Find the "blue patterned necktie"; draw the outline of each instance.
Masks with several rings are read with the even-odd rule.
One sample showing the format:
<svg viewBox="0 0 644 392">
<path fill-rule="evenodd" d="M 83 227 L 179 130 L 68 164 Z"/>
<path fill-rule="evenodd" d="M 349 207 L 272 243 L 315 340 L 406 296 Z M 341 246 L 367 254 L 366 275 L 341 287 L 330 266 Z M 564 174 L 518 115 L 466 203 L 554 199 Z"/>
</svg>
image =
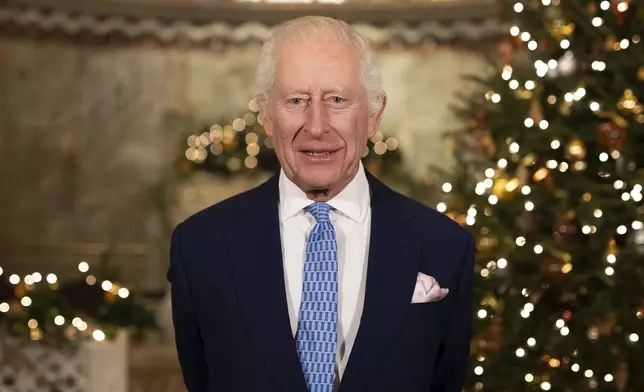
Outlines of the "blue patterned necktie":
<svg viewBox="0 0 644 392">
<path fill-rule="evenodd" d="M 307 245 L 304 268 L 302 298 L 298 323 L 297 340 L 297 349 L 308 388 L 310 392 L 331 392 L 333 387 L 338 324 L 338 264 L 336 234 L 329 218 L 330 207 L 327 203 L 316 202 L 305 209 L 316 218 L 316 223 L 309 235 Z"/>
</svg>

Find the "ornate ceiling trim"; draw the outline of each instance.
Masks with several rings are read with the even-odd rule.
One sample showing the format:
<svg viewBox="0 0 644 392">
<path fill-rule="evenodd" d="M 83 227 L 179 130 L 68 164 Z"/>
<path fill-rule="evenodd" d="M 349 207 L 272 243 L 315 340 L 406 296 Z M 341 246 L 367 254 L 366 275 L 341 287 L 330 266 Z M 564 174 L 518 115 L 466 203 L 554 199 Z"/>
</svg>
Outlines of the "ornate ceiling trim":
<svg viewBox="0 0 644 392">
<path fill-rule="evenodd" d="M 501 32 L 501 25 L 496 16 L 496 10 L 488 0 L 459 0 L 414 5 L 396 6 L 387 3 L 378 5 L 371 4 L 355 5 L 309 4 L 305 5 L 217 3 L 185 5 L 164 4 L 160 5 L 92 1 L 60 0 L 53 7 L 48 0 L 0 1 L 0 35 L 22 35 L 27 34 L 63 36 L 89 39 L 93 42 L 155 42 L 162 45 L 181 44 L 204 46 L 261 42 L 269 36 L 275 24 L 294 17 L 309 14 L 319 14 L 337 17 L 352 23 L 373 42 L 374 46 L 467 43 L 484 41 L 497 37 Z"/>
</svg>

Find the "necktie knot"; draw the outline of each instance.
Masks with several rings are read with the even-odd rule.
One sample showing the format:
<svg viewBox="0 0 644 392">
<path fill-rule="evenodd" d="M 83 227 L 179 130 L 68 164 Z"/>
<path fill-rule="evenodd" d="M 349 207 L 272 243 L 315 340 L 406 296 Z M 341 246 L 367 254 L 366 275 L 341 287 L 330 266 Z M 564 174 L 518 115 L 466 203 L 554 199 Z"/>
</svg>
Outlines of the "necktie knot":
<svg viewBox="0 0 644 392">
<path fill-rule="evenodd" d="M 317 223 L 322 223 L 330 221 L 329 214 L 332 207 L 328 204 L 324 202 L 316 202 L 306 207 L 306 210 L 316 219 Z"/>
</svg>

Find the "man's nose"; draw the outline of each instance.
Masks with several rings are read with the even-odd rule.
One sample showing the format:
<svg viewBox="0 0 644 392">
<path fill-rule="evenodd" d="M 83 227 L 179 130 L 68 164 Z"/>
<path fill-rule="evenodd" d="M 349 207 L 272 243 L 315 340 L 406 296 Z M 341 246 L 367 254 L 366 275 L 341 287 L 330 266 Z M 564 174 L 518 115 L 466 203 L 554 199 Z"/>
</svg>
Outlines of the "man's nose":
<svg viewBox="0 0 644 392">
<path fill-rule="evenodd" d="M 306 110 L 306 122 L 305 129 L 310 135 L 314 137 L 318 137 L 322 135 L 326 132 L 328 125 L 328 114 L 325 106 L 323 101 L 319 99 L 312 99 L 309 105 Z"/>
</svg>

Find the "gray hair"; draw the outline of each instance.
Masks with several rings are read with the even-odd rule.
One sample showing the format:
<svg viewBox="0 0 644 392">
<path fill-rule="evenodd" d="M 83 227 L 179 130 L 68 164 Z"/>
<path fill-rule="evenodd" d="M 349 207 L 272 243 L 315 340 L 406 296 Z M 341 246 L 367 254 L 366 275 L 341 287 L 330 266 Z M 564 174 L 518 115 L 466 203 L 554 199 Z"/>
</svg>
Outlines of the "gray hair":
<svg viewBox="0 0 644 392">
<path fill-rule="evenodd" d="M 268 100 L 269 92 L 275 83 L 275 64 L 278 48 L 282 44 L 299 40 L 304 41 L 314 33 L 324 33 L 329 34 L 334 38 L 342 39 L 354 46 L 361 63 L 361 80 L 367 100 L 369 113 L 376 114 L 382 109 L 383 101 L 385 94 L 381 84 L 379 71 L 375 63 L 373 54 L 367 39 L 358 32 L 354 27 L 343 21 L 328 17 L 320 16 L 304 16 L 286 22 L 278 27 L 262 47 L 257 67 L 255 83 L 257 93 L 255 97 L 259 107 L 263 111 Z"/>
</svg>

